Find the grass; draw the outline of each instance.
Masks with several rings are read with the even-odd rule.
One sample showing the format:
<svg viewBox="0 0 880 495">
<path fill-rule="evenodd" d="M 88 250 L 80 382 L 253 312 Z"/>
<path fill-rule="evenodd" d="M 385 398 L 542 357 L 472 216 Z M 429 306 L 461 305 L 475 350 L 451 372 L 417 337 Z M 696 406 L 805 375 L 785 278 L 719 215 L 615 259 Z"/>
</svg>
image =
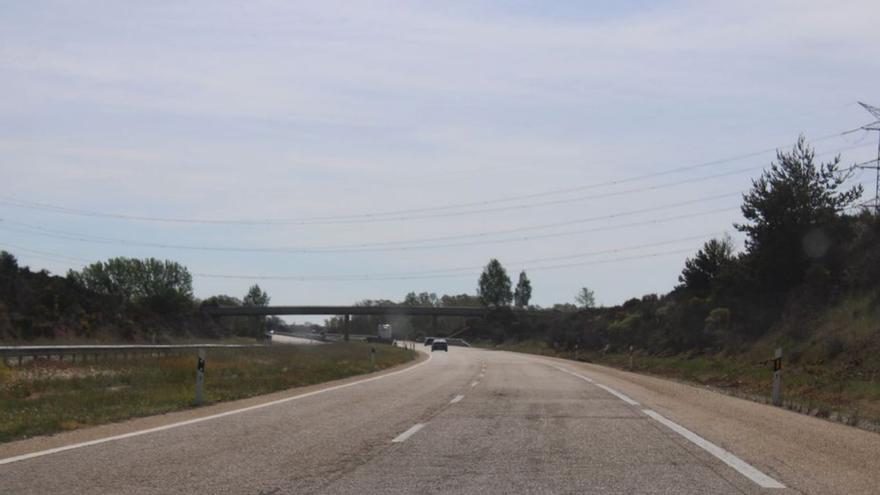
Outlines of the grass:
<svg viewBox="0 0 880 495">
<path fill-rule="evenodd" d="M 134 359 L 79 363 L 39 360 L 19 366 L 0 365 L 0 443 L 23 438 L 189 408 L 194 400 L 196 358 L 194 354 L 159 358 L 142 357 Z M 259 349 L 209 349 L 206 361 L 205 400 L 207 404 L 237 399 L 353 376 L 370 372 L 370 346 L 362 343 L 336 343 L 310 346 L 277 345 Z M 394 366 L 415 359 L 415 352 L 389 346 L 376 345 L 376 370 Z"/>
</svg>

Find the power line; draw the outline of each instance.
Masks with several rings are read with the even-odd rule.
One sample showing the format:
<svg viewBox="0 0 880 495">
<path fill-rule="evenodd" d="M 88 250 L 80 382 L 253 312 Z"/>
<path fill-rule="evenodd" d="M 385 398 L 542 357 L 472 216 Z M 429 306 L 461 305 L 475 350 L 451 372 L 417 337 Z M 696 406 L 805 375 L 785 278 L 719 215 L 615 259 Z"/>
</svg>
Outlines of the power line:
<svg viewBox="0 0 880 495">
<path fill-rule="evenodd" d="M 476 270 L 481 270 L 483 265 L 430 270 L 351 275 L 262 275 L 196 273 L 192 275 L 205 278 L 239 279 L 282 280 L 311 281 L 360 280 L 381 280 L 420 275 L 428 276 L 459 272 L 472 272 Z M 722 234 L 721 232 L 703 234 L 656 242 L 617 248 L 613 248 L 556 256 L 505 262 L 511 266 L 523 266 L 546 263 L 552 261 L 560 261 L 644 249 L 650 247 L 655 247 L 707 238 Z M 529 270 L 537 269 L 542 267 L 529 266 Z"/>
<path fill-rule="evenodd" d="M 59 239 L 102 244 L 116 244 L 133 246 L 200 251 L 243 252 L 268 252 L 298 254 L 315 254 L 322 253 L 407 251 L 521 242 L 566 236 L 662 223 L 735 210 L 739 207 L 728 207 L 625 224 L 542 234 L 536 234 L 500 239 L 485 239 L 493 236 L 515 234 L 611 219 L 678 207 L 740 195 L 741 191 L 718 195 L 709 196 L 696 199 L 601 216 L 597 216 L 560 222 L 476 233 L 381 242 L 298 247 L 251 247 L 188 245 L 152 242 L 87 235 L 73 232 L 61 231 L 21 222 L 0 219 L 0 228 L 21 233 Z M 466 239 L 480 239 L 475 241 L 461 242 L 447 242 L 451 241 L 462 241 Z"/>
<path fill-rule="evenodd" d="M 598 265 L 665 256 L 675 254 L 694 253 L 695 247 L 686 248 L 645 254 L 639 255 L 586 262 L 569 263 L 536 267 L 528 269 L 530 272 Z M 397 280 L 441 279 L 456 278 L 468 278 L 473 277 L 473 273 L 459 273 L 455 274 L 425 275 L 404 276 L 381 278 L 371 278 L 370 281 Z M 337 280 L 340 281 L 361 281 L 365 279 L 352 279 L 350 280 Z M 196 277 L 201 275 L 193 274 Z"/>
<path fill-rule="evenodd" d="M 64 261 L 85 262 L 90 262 L 90 260 L 86 260 L 81 258 L 72 257 L 65 255 L 49 252 L 27 248 L 26 248 L 5 242 L 3 242 L 3 246 L 13 249 L 46 257 L 50 257 L 57 258 Z"/>
<path fill-rule="evenodd" d="M 366 281 L 432 279 L 459 278 L 472 277 L 474 273 L 447 273 L 439 271 L 434 274 L 395 274 L 367 276 L 341 276 L 337 277 L 289 276 L 234 275 L 193 273 L 193 277 L 211 278 L 266 280 L 315 281 L 345 282 L 350 281 Z M 693 247 L 685 248 L 603 260 L 549 265 L 528 268 L 530 272 L 585 266 L 597 265 L 686 253 L 695 251 Z M 683 242 L 683 240 L 674 240 L 660 243 L 656 243 L 643 246 L 669 244 L 677 242 Z M 605 250 L 604 253 L 629 250 L 639 248 L 638 247 L 623 248 L 615 250 Z M 600 252 L 572 255 L 570 257 L 599 255 Z M 509 266 L 516 266 L 518 262 L 512 262 Z"/>
<path fill-rule="evenodd" d="M 740 195 L 740 191 L 719 195 L 713 195 L 691 200 L 638 209 L 612 214 L 544 224 L 449 236 L 439 236 L 417 239 L 338 245 L 303 247 L 249 247 L 190 245 L 141 241 L 88 235 L 51 229 L 22 222 L 7 220 L 0 221 L 0 228 L 23 233 L 61 239 L 102 244 L 116 244 L 167 249 L 206 251 L 304 253 L 321 253 L 367 251 L 385 251 L 423 249 L 430 247 L 420 245 L 426 243 L 481 238 L 488 238 L 493 236 L 535 231 L 612 219 L 680 207 Z"/>
<path fill-rule="evenodd" d="M 874 122 L 861 127 L 861 129 L 868 131 L 878 131 L 878 136 L 877 159 L 873 166 L 863 166 L 859 168 L 872 169 L 876 170 L 875 183 L 875 193 L 874 202 L 875 214 L 880 215 L 880 108 L 875 107 L 858 101 L 859 105 L 872 114 L 874 118 L 879 119 Z"/>
<path fill-rule="evenodd" d="M 536 207 L 560 204 L 671 187 L 686 183 L 708 180 L 758 168 L 751 168 L 699 178 L 677 181 L 663 185 L 605 194 L 530 204 L 491 208 L 484 208 L 491 205 L 570 193 L 633 182 L 654 178 L 759 156 L 779 149 L 769 148 L 758 151 L 727 158 L 621 179 L 567 188 L 481 201 L 420 208 L 392 210 L 353 215 L 306 217 L 298 219 L 230 220 L 144 216 L 102 212 L 31 201 L 8 196 L 0 196 L 0 204 L 13 207 L 40 210 L 71 215 L 139 221 L 174 223 L 232 225 L 307 225 L 345 223 L 368 223 L 456 216 Z M 818 154 L 819 156 L 864 147 L 864 143 Z M 818 142 L 842 136 L 852 131 L 831 134 L 812 140 Z M 476 210 L 449 212 L 447 211 L 481 207 Z M 446 211 L 449 213 L 425 213 Z"/>
</svg>

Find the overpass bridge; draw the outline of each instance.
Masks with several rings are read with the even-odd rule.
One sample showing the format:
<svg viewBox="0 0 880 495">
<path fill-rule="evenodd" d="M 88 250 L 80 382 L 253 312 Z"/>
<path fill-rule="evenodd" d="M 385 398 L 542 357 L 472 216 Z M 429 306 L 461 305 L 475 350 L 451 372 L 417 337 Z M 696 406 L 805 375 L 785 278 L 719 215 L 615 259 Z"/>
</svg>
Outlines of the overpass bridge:
<svg viewBox="0 0 880 495">
<path fill-rule="evenodd" d="M 215 317 L 231 316 L 310 315 L 323 315 L 344 316 L 344 326 L 345 340 L 349 340 L 350 316 L 355 315 L 408 316 L 432 316 L 432 329 L 436 334 L 438 317 L 461 317 L 482 318 L 499 309 L 487 307 L 474 306 L 460 307 L 402 306 L 386 306 L 379 305 L 375 306 L 229 306 L 207 307 L 202 308 L 202 312 Z M 532 316 L 558 314 L 555 310 L 533 310 L 505 308 L 517 315 L 527 315 Z"/>
</svg>

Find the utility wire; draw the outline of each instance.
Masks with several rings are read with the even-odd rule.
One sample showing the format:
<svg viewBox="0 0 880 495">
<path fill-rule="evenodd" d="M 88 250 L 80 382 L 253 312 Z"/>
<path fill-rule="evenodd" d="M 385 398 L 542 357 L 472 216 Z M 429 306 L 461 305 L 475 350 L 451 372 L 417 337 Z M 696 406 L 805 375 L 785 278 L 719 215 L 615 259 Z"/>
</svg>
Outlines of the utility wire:
<svg viewBox="0 0 880 495">
<path fill-rule="evenodd" d="M 0 228 L 16 232 L 53 238 L 102 244 L 116 244 L 167 249 L 232 252 L 269 252 L 302 254 L 383 251 L 407 251 L 520 242 L 559 237 L 661 223 L 735 210 L 739 207 L 729 207 L 625 224 L 542 234 L 535 234 L 499 239 L 486 239 L 493 236 L 515 234 L 611 219 L 678 207 L 740 195 L 741 191 L 685 201 L 601 216 L 597 216 L 561 222 L 451 236 L 442 236 L 425 238 L 367 243 L 298 247 L 249 247 L 188 245 L 161 243 L 95 236 L 51 229 L 22 222 L 0 219 Z M 462 241 L 466 239 L 479 239 L 465 242 L 447 242 L 450 241 Z M 441 244 L 425 244 L 438 242 Z"/>
<path fill-rule="evenodd" d="M 252 219 L 230 220 L 128 215 L 88 210 L 26 200 L 8 196 L 0 196 L 0 203 L 12 207 L 41 210 L 71 215 L 141 221 L 172 223 L 234 225 L 306 225 L 348 223 L 367 223 L 456 216 L 536 207 L 580 201 L 609 196 L 602 195 L 541 202 L 532 204 L 490 208 L 484 208 L 491 205 L 577 192 L 638 181 L 755 157 L 774 151 L 780 148 L 766 149 L 737 156 L 620 179 L 580 186 L 482 201 L 421 208 L 390 210 L 363 214 L 349 215 L 305 217 L 297 219 Z M 728 173 L 674 182 L 663 185 L 608 194 L 613 195 L 640 192 L 731 175 L 753 168 Z M 868 146 L 866 143 L 817 154 L 819 156 Z M 847 131 L 840 133 L 831 134 L 812 140 L 818 142 L 842 136 L 853 131 Z M 482 209 L 454 212 L 447 211 L 479 207 Z M 445 211 L 449 213 L 435 213 Z"/>
<path fill-rule="evenodd" d="M 351 244 L 304 247 L 249 247 L 190 245 L 141 241 L 88 235 L 65 231 L 61 231 L 12 220 L 0 220 L 0 228 L 13 231 L 61 239 L 104 244 L 117 244 L 168 249 L 207 251 L 307 253 L 321 253 L 389 250 L 422 249 L 430 247 L 420 245 L 425 243 L 460 240 L 467 239 L 488 238 L 493 236 L 543 230 L 635 215 L 696 204 L 741 195 L 740 191 L 725 194 L 708 196 L 692 200 L 677 202 L 646 208 L 635 209 L 624 212 L 545 224 L 450 236 L 440 236 L 417 239 Z"/>
<path fill-rule="evenodd" d="M 470 272 L 483 269 L 482 265 L 429 270 L 351 275 L 263 275 L 241 274 L 196 273 L 192 275 L 206 278 L 239 279 L 283 280 L 313 281 L 324 280 L 328 281 L 353 279 L 364 280 L 386 279 L 390 277 L 425 275 L 433 275 L 460 272 Z M 613 248 L 556 256 L 504 262 L 512 266 L 530 266 L 529 270 L 540 268 L 532 265 L 556 261 L 568 260 L 644 249 L 650 247 L 655 247 L 704 239 L 723 234 L 719 231 L 705 234 L 617 248 Z"/>
<path fill-rule="evenodd" d="M 397 280 L 431 279 L 472 277 L 474 273 L 448 273 L 444 270 L 437 270 L 434 274 L 414 272 L 409 274 L 385 274 L 342 276 L 279 276 L 215 274 L 193 273 L 193 277 L 208 278 L 241 279 L 272 280 L 307 281 L 332 281 L 330 282 Z M 530 267 L 528 271 L 540 271 L 611 263 L 693 252 L 693 247 L 603 260 Z M 644 248 L 644 247 L 671 244 L 697 238 L 705 238 L 705 236 L 694 236 L 694 237 L 649 244 L 638 246 L 577 254 L 568 256 L 548 258 L 546 260 L 584 257 Z M 510 266 L 520 265 L 526 262 L 511 262 Z M 469 268 L 468 270 L 479 269 L 483 267 Z M 459 271 L 464 269 L 450 269 Z"/>
</svg>

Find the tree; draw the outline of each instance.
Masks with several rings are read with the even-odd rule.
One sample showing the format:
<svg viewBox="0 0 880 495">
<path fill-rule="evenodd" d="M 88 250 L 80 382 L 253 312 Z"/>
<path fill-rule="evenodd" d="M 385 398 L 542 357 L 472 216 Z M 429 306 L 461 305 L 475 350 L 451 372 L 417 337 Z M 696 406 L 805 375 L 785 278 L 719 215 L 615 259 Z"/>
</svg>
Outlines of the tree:
<svg viewBox="0 0 880 495">
<path fill-rule="evenodd" d="M 530 281 L 524 271 L 520 271 L 519 277 L 517 285 L 514 292 L 514 303 L 517 308 L 523 308 L 527 306 L 531 297 L 532 290 Z"/>
<path fill-rule="evenodd" d="M 418 294 L 414 292 L 410 292 L 406 295 L 402 304 L 408 306 L 439 306 L 440 302 L 436 294 L 434 293 L 422 292 Z"/>
<path fill-rule="evenodd" d="M 695 292 L 704 293 L 711 289 L 713 283 L 725 267 L 729 265 L 734 259 L 733 255 L 734 247 L 733 242 L 729 235 L 725 235 L 722 239 L 712 239 L 704 244 L 694 257 L 686 259 L 684 268 L 679 278 L 681 287 Z"/>
<path fill-rule="evenodd" d="M 593 291 L 584 286 L 576 296 L 576 301 L 582 306 L 587 309 L 595 307 L 595 295 Z"/>
<path fill-rule="evenodd" d="M 94 263 L 77 272 L 72 270 L 68 273 L 68 277 L 79 285 L 97 293 L 121 298 L 123 301 L 148 306 L 159 312 L 171 312 L 178 311 L 191 304 L 193 300 L 192 277 L 187 268 L 179 263 L 167 260 L 163 261 L 154 258 L 140 259 L 119 257 L 109 259 L 105 262 Z"/>
<path fill-rule="evenodd" d="M 511 281 L 506 271 L 499 261 L 493 258 L 489 262 L 484 269 L 479 279 L 478 292 L 481 301 L 484 305 L 505 306 L 509 305 L 513 299 L 513 295 L 511 289 Z"/>
<path fill-rule="evenodd" d="M 747 260 L 753 269 L 758 280 L 767 289 L 784 291 L 801 282 L 808 266 L 812 261 L 820 259 L 827 253 L 832 243 L 840 240 L 838 215 L 862 195 L 862 186 L 858 185 L 846 190 L 839 190 L 845 181 L 839 170 L 840 160 L 839 155 L 830 162 L 816 165 L 814 161 L 814 151 L 801 135 L 790 153 L 777 152 L 777 161 L 757 179 L 752 181 L 752 188 L 743 198 L 742 212 L 747 223 L 734 225 L 737 229 L 747 234 L 746 247 Z"/>
<path fill-rule="evenodd" d="M 241 302 L 245 306 L 256 306 L 261 307 L 268 306 L 270 299 L 267 293 L 260 288 L 256 283 L 255 285 L 251 286 Z"/>
<path fill-rule="evenodd" d="M 200 305 L 207 307 L 237 307 L 242 306 L 242 301 L 235 297 L 221 294 L 217 295 L 211 296 L 202 301 Z"/>
<path fill-rule="evenodd" d="M 459 307 L 478 306 L 482 303 L 480 297 L 468 294 L 459 294 L 455 295 L 443 295 L 440 299 L 440 306 L 447 307 Z"/>
<path fill-rule="evenodd" d="M 268 306 L 270 299 L 267 293 L 260 288 L 259 285 L 255 284 L 249 288 L 247 294 L 243 297 L 242 302 L 243 306 L 250 306 L 263 307 Z M 267 329 L 267 320 L 265 316 L 257 316 L 252 319 L 254 324 L 251 330 L 252 334 L 259 339 L 263 337 Z"/>
<path fill-rule="evenodd" d="M 18 275 L 19 269 L 18 263 L 14 255 L 6 251 L 0 251 L 0 299 L 11 299 L 14 291 L 15 281 Z"/>
</svg>

